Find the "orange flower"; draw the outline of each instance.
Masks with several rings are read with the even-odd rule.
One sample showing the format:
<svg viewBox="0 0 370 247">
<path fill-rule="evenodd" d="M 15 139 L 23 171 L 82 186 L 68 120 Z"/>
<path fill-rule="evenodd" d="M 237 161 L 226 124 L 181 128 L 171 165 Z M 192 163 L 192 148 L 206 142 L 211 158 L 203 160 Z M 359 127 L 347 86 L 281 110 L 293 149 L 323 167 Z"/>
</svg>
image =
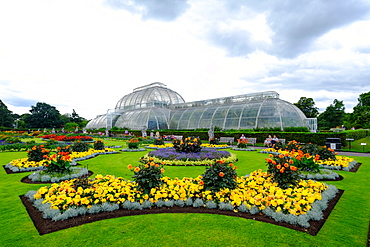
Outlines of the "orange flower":
<svg viewBox="0 0 370 247">
<path fill-rule="evenodd" d="M 281 153 L 279 156 L 279 158 L 283 158 L 284 157 Z"/>
<path fill-rule="evenodd" d="M 235 166 L 231 163 L 228 165 L 231 167 Z"/>
<path fill-rule="evenodd" d="M 289 160 L 289 163 L 292 164 L 295 162 L 293 160 Z"/>
<path fill-rule="evenodd" d="M 272 160 L 272 164 L 275 165 L 277 164 L 275 160 Z"/>
<path fill-rule="evenodd" d="M 140 168 L 139 167 L 135 167 L 134 170 L 134 172 L 139 172 L 140 170 Z"/>
<path fill-rule="evenodd" d="M 222 172 L 220 172 L 219 175 L 220 177 L 224 177 L 225 174 Z"/>
<path fill-rule="evenodd" d="M 166 169 L 162 168 L 160 169 L 161 173 L 164 173 L 166 171 L 164 170 Z"/>
<path fill-rule="evenodd" d="M 280 173 L 284 173 L 285 169 L 284 167 L 280 169 Z"/>
<path fill-rule="evenodd" d="M 201 181 L 199 181 L 199 185 L 204 185 L 204 183 L 201 179 Z"/>
<path fill-rule="evenodd" d="M 289 167 L 289 164 L 288 163 L 284 163 L 284 167 Z"/>
<path fill-rule="evenodd" d="M 294 166 L 290 166 L 290 170 L 295 171 L 297 171 L 298 168 Z"/>
<path fill-rule="evenodd" d="M 280 170 L 281 169 L 281 165 L 280 164 L 275 167 Z"/>
<path fill-rule="evenodd" d="M 316 154 L 315 158 L 313 159 L 316 161 L 320 160 L 320 155 Z"/>
<path fill-rule="evenodd" d="M 234 165 L 233 170 L 236 170 L 237 168 L 237 166 L 235 166 Z"/>
<path fill-rule="evenodd" d="M 130 164 L 126 167 L 131 170 L 133 168 L 131 164 Z"/>
</svg>

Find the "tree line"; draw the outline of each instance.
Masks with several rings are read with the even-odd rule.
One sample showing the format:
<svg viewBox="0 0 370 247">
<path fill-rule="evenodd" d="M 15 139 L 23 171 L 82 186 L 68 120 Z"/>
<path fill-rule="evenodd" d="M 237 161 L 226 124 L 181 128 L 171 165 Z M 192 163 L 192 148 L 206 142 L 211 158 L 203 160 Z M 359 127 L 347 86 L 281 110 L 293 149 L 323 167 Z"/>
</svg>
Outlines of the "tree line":
<svg viewBox="0 0 370 247">
<path fill-rule="evenodd" d="M 320 113 L 319 112 L 317 107 L 315 107 L 315 101 L 311 98 L 301 97 L 297 103 L 293 103 L 309 118 L 318 118 L 318 127 L 320 130 L 324 130 L 343 126 L 347 129 L 356 128 L 354 129 L 363 128 L 370 129 L 370 92 L 359 94 L 358 103 L 354 108 L 352 113 L 345 113 L 345 107 L 343 101 L 336 99 L 326 108 L 324 112 Z"/>
<path fill-rule="evenodd" d="M 320 114 L 312 98 L 301 97 L 299 101 L 293 104 L 296 106 L 305 114 L 307 118 L 318 118 L 318 129 L 323 130 L 343 126 L 347 129 L 354 128 L 370 128 L 370 92 L 359 95 L 358 103 L 353 109 L 353 113 L 345 113 L 345 107 L 343 101 L 336 99 Z M 0 126 L 7 128 L 29 129 L 40 128 L 81 128 L 85 127 L 88 121 L 84 118 L 79 116 L 73 108 L 73 112 L 61 115 L 59 111 L 55 107 L 45 103 L 38 102 L 35 106 L 31 106 L 30 113 L 19 115 L 10 111 L 4 103 L 0 99 Z"/>
<path fill-rule="evenodd" d="M 59 111 L 55 107 L 43 102 L 38 102 L 35 106 L 31 106 L 30 113 L 26 113 L 21 115 L 16 114 L 9 110 L 7 106 L 0 100 L 0 126 L 4 128 L 28 129 L 47 128 L 64 128 L 67 130 L 69 130 L 77 128 L 81 129 L 86 126 L 88 121 L 84 118 L 79 116 L 73 108 L 73 113 L 68 113 L 61 115 Z"/>
</svg>

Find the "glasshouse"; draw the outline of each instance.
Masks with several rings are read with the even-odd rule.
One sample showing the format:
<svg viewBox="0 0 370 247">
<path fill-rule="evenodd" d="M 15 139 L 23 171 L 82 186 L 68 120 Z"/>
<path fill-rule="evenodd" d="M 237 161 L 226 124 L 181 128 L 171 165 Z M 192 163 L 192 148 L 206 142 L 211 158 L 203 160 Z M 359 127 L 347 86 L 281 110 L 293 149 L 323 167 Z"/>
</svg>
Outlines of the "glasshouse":
<svg viewBox="0 0 370 247">
<path fill-rule="evenodd" d="M 165 129 L 189 129 L 210 128 L 210 126 L 216 126 L 222 129 L 244 129 L 277 127 L 283 129 L 286 127 L 308 127 L 312 132 L 317 128 L 316 119 L 307 118 L 301 110 L 294 105 L 286 101 L 279 99 L 279 94 L 273 91 L 233 96 L 190 102 L 186 102 L 180 94 L 166 87 L 163 83 L 156 82 L 135 89 L 129 94 L 121 98 L 117 103 L 115 109 L 108 109 L 106 114 L 99 115 L 87 124 L 86 129 L 112 128 L 113 126 L 135 130 L 150 129 L 150 130 Z"/>
</svg>

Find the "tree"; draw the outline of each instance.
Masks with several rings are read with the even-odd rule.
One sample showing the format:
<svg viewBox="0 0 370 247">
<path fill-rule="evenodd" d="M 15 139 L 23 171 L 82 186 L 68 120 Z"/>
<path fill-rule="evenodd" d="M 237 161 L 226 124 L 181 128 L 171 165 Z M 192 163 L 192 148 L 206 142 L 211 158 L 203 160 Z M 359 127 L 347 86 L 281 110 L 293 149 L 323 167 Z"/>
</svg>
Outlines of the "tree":
<svg viewBox="0 0 370 247">
<path fill-rule="evenodd" d="M 38 102 L 35 106 L 31 106 L 31 115 L 25 118 L 25 121 L 29 129 L 30 128 L 59 128 L 63 123 L 60 118 L 60 114 L 59 112 L 55 107 L 45 103 L 42 103 Z"/>
<path fill-rule="evenodd" d="M 348 121 L 350 125 L 356 128 L 370 128 L 370 92 L 368 92 L 360 95 L 358 99 L 358 104 L 353 108 L 353 112 L 349 117 L 349 121 Z"/>
<path fill-rule="evenodd" d="M 296 103 L 293 104 L 298 107 L 305 115 L 308 118 L 316 118 L 319 114 L 318 108 L 316 106 L 315 108 L 315 103 L 313 99 L 311 98 L 301 97 L 299 101 Z"/>
<path fill-rule="evenodd" d="M 0 126 L 7 127 L 8 127 L 12 128 L 14 123 L 13 115 L 12 111 L 8 110 L 7 106 L 0 100 Z"/>
<path fill-rule="evenodd" d="M 344 110 L 345 108 L 343 102 L 344 101 L 338 101 L 336 98 L 331 105 L 327 107 L 325 111 L 318 116 L 318 124 L 319 128 L 332 128 L 343 125 L 343 123 L 345 119 L 345 114 Z"/>
</svg>

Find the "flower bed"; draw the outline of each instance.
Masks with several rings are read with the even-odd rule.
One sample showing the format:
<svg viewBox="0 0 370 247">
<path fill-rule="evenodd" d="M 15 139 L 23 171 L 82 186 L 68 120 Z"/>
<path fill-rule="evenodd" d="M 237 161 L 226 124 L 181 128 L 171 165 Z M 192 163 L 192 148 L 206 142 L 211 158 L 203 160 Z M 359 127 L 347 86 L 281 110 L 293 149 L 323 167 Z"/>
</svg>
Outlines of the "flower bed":
<svg viewBox="0 0 370 247">
<path fill-rule="evenodd" d="M 82 141 L 93 141 L 93 138 L 89 136 L 81 135 L 74 135 L 70 136 L 62 135 L 51 134 L 49 135 L 45 135 L 40 138 L 45 139 L 50 139 L 63 142 L 67 142 Z"/>
<path fill-rule="evenodd" d="M 358 163 L 352 158 L 343 156 L 335 155 L 336 160 L 331 159 L 323 160 L 318 160 L 316 161 L 322 168 L 334 170 L 339 170 L 348 171 L 356 165 Z M 299 153 L 294 151 L 277 150 L 273 148 L 267 148 L 269 149 L 264 149 L 259 152 L 263 153 L 274 154 L 278 154 L 289 155 L 290 157 L 294 157 Z"/>
<path fill-rule="evenodd" d="M 46 165 L 50 164 L 50 160 L 45 159 L 38 162 L 33 161 L 29 161 L 28 158 L 20 158 L 22 159 L 17 159 L 13 160 L 4 167 L 9 169 L 13 172 L 23 172 L 34 171 L 44 169 Z M 106 148 L 103 150 L 99 150 L 89 149 L 89 151 L 85 152 L 71 152 L 70 157 L 71 165 L 77 165 L 77 162 L 80 161 L 95 157 L 100 154 L 106 154 L 119 153 L 113 149 Z"/>
<path fill-rule="evenodd" d="M 213 144 L 203 143 L 200 145 L 202 148 L 215 149 L 225 149 L 230 147 L 226 144 Z M 157 149 L 172 148 L 173 146 L 173 144 L 171 143 L 166 143 L 162 145 L 156 145 L 152 144 L 147 146 L 147 148 L 153 149 Z"/>
<path fill-rule="evenodd" d="M 195 153 L 180 153 L 171 148 L 161 149 L 149 152 L 141 159 L 148 162 L 151 157 L 155 163 L 165 163 L 166 165 L 181 166 L 203 166 L 210 165 L 214 164 L 217 160 L 223 159 L 227 163 L 232 163 L 237 160 L 236 155 L 226 151 L 220 151 L 212 149 L 208 149 L 204 148 L 201 152 Z"/>
<path fill-rule="evenodd" d="M 328 202 L 337 194 L 338 189 L 334 186 L 310 180 L 306 181 L 300 181 L 296 187 L 285 189 L 279 188 L 276 183 L 272 182 L 271 176 L 265 172 L 258 170 L 244 177 L 237 177 L 237 187 L 233 190 L 225 189 L 215 192 L 203 189 L 201 177 L 195 178 L 171 179 L 167 177 L 162 178 L 163 184 L 156 188 L 152 188 L 149 194 L 145 194 L 137 189 L 137 184 L 119 177 L 98 175 L 90 181 L 89 186 L 83 188 L 74 184 L 76 180 L 64 181 L 59 184 L 55 183 L 49 186 L 42 187 L 37 191 L 29 191 L 26 195 L 43 214 L 45 218 L 49 218 L 55 221 L 63 220 L 80 215 L 93 214 L 106 211 L 113 211 L 121 208 L 131 210 L 138 210 L 165 207 L 192 207 L 227 210 L 238 212 L 256 214 L 264 214 L 279 222 L 286 222 L 293 225 L 297 224 L 306 228 L 310 226 L 309 221 L 314 220 L 319 221 L 323 216 L 322 211 L 326 209 Z"/>
<path fill-rule="evenodd" d="M 252 148 L 243 148 L 233 147 L 232 150 L 239 151 L 256 151 L 256 149 Z"/>
</svg>

